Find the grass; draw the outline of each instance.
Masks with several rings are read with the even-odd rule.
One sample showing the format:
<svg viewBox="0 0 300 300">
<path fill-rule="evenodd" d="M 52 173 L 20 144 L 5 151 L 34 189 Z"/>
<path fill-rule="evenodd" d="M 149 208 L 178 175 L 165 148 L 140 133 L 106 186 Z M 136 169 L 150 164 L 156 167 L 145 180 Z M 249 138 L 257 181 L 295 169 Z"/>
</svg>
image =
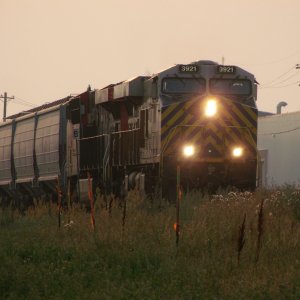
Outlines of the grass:
<svg viewBox="0 0 300 300">
<path fill-rule="evenodd" d="M 73 207 L 70 212 L 64 211 L 62 215 L 62 228 L 58 230 L 57 209 L 55 205 L 39 205 L 28 210 L 24 217 L 9 209 L 0 212 L 0 299 L 7 299 L 260 299 L 300 299 L 300 191 L 289 187 L 278 191 L 259 191 L 255 193 L 221 192 L 210 196 L 199 193 L 191 193 L 182 199 L 180 213 L 180 241 L 176 248 L 173 225 L 175 221 L 175 205 L 143 201 L 134 193 L 128 196 L 127 202 L 125 227 L 122 227 L 123 209 L 115 202 L 110 215 L 98 198 L 95 207 L 95 231 L 91 229 L 90 215 L 78 207 Z"/>
</svg>

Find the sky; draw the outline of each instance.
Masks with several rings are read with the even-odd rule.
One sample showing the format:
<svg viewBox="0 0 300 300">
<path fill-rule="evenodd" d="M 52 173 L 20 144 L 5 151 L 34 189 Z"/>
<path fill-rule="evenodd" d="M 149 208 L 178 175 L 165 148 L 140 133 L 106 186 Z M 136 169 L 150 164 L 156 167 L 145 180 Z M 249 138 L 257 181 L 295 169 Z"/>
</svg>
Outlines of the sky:
<svg viewBox="0 0 300 300">
<path fill-rule="evenodd" d="M 139 75 L 149 75 L 176 64 L 184 64 L 203 59 L 215 61 L 222 64 L 222 57 L 227 65 L 237 65 L 254 74 L 259 84 L 257 105 L 260 110 L 275 112 L 277 104 L 282 100 L 288 103 L 283 112 L 300 111 L 300 69 L 296 69 L 296 65 L 300 63 L 300 0 L 217 0 L 211 1 L 189 0 L 39 0 L 0 0 L 0 95 L 5 93 L 16 98 L 8 102 L 7 115 L 12 114 L 86 90 L 89 84 L 95 89 Z M 3 116 L 3 103 L 0 101 L 0 116 Z"/>
</svg>

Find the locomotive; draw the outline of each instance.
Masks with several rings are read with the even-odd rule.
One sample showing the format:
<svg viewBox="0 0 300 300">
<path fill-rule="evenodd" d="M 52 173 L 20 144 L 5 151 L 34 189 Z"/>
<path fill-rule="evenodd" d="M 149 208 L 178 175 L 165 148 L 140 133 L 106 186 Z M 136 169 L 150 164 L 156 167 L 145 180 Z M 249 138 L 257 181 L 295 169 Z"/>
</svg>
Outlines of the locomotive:
<svg viewBox="0 0 300 300">
<path fill-rule="evenodd" d="M 42 107 L 29 111 L 24 115 L 11 116 L 7 122 L 0 124 L 0 189 L 2 198 L 8 197 L 20 200 L 48 195 L 53 198 L 58 183 L 64 194 L 71 194 L 74 199 L 84 200 L 87 196 L 88 185 L 91 177 L 93 189 L 121 196 L 131 189 L 137 188 L 142 193 L 150 193 L 155 190 L 162 191 L 164 197 L 170 198 L 175 189 L 177 172 L 180 167 L 182 189 L 189 190 L 209 186 L 235 186 L 239 188 L 255 188 L 257 167 L 257 84 L 254 75 L 237 66 L 224 66 L 211 61 L 200 60 L 189 64 L 178 64 L 150 76 L 138 76 L 100 89 L 88 90 L 79 95 L 65 98 L 46 107 Z"/>
</svg>

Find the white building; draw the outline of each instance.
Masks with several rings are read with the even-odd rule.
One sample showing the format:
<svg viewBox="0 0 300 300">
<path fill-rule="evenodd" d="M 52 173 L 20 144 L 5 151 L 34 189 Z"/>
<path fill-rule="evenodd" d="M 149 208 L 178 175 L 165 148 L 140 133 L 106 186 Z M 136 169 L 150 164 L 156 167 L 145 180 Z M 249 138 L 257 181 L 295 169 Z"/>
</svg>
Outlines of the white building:
<svg viewBox="0 0 300 300">
<path fill-rule="evenodd" d="M 280 114 L 261 117 L 258 118 L 258 147 L 260 155 L 261 165 L 259 172 L 260 176 L 259 180 L 261 185 L 266 187 L 277 186 L 281 186 L 287 184 L 291 184 L 300 185 L 300 112 L 296 112 L 292 113 Z"/>
</svg>

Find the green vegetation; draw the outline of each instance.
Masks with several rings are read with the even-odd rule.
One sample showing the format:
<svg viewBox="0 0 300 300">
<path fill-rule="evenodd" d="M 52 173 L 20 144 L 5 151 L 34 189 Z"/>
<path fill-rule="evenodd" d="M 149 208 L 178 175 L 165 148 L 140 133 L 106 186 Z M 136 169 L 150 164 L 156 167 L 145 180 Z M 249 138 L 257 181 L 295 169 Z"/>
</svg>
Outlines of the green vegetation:
<svg viewBox="0 0 300 300">
<path fill-rule="evenodd" d="M 56 206 L 42 204 L 28 210 L 24 216 L 7 208 L 0 213 L 0 299 L 203 299 L 300 299 L 300 191 L 288 188 L 282 191 L 258 191 L 254 193 L 222 192 L 211 196 L 192 193 L 182 199 L 180 213 L 181 221 L 179 247 L 176 247 L 173 225 L 175 221 L 175 206 L 170 204 L 142 201 L 134 192 L 127 198 L 125 226 L 122 226 L 123 208 L 114 202 L 110 214 L 102 205 L 102 199 L 96 200 L 95 213 L 95 231 L 91 229 L 90 215 L 78 207 L 73 207 L 70 212 L 64 211 L 62 215 L 62 226 L 58 230 L 57 211 Z"/>
</svg>

